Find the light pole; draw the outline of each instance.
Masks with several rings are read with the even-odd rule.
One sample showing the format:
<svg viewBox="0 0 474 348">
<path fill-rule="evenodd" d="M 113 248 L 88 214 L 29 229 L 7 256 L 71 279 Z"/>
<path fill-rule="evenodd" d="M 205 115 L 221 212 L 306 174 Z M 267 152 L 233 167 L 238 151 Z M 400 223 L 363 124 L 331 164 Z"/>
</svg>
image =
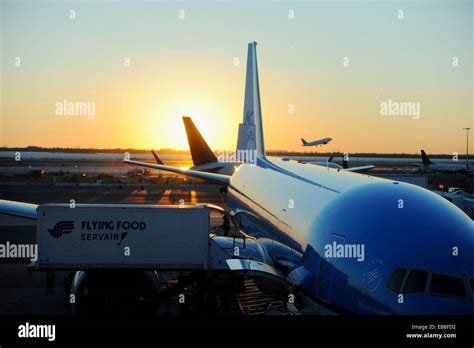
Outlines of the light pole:
<svg viewBox="0 0 474 348">
<path fill-rule="evenodd" d="M 466 145 L 466 166 L 468 171 L 469 169 L 469 132 L 470 128 L 463 128 L 463 130 L 466 130 L 466 138 L 467 136 Z"/>
</svg>

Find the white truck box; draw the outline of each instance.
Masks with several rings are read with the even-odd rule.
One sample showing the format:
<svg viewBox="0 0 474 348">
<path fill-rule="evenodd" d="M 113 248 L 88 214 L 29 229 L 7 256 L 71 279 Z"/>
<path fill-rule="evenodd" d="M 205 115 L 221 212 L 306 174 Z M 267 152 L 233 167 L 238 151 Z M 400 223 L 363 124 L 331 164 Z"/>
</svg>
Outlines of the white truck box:
<svg viewBox="0 0 474 348">
<path fill-rule="evenodd" d="M 209 216 L 211 210 L 204 206 L 167 206 L 133 205 L 78 204 L 72 209 L 69 204 L 45 204 L 38 207 L 37 241 L 39 258 L 34 268 L 41 269 L 51 268 L 60 269 L 115 268 L 165 269 L 207 269 L 208 265 Z"/>
</svg>

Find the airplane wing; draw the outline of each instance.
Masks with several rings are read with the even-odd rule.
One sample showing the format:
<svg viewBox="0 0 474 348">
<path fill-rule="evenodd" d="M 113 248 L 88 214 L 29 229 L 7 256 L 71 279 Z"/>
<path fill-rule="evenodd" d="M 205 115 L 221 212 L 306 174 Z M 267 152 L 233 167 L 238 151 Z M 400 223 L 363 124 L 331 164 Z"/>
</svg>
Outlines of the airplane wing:
<svg viewBox="0 0 474 348">
<path fill-rule="evenodd" d="M 144 162 L 133 161 L 129 160 L 124 160 L 124 162 L 133 165 L 151 168 L 181 174 L 198 178 L 227 186 L 230 181 L 230 176 L 219 174 L 206 172 L 187 169 L 181 169 L 181 168 L 164 165 L 152 164 Z"/>
<path fill-rule="evenodd" d="M 157 162 L 157 164 L 161 165 L 165 165 L 165 164 L 159 157 L 155 152 L 156 151 L 151 150 L 153 151 L 151 151 L 154 157 L 156 162 Z"/>
<path fill-rule="evenodd" d="M 8 215 L 25 218 L 35 220 L 37 219 L 37 211 L 38 205 L 20 202 L 4 200 L 0 200 L 0 214 Z"/>
<path fill-rule="evenodd" d="M 356 172 L 368 170 L 377 167 L 374 165 L 369 165 L 365 166 L 354 167 L 343 169 L 350 172 Z"/>
</svg>

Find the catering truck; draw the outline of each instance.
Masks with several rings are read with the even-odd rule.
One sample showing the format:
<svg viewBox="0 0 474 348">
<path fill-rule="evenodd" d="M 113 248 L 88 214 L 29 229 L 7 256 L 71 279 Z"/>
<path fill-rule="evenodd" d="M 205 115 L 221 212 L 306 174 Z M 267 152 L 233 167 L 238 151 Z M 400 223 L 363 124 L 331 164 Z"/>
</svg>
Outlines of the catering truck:
<svg viewBox="0 0 474 348">
<path fill-rule="evenodd" d="M 189 286 L 218 292 L 221 286 L 226 292 L 246 276 L 258 276 L 280 282 L 284 277 L 277 267 L 273 267 L 272 261 L 254 239 L 242 235 L 238 238 L 212 234 L 210 227 L 210 210 L 217 210 L 222 214 L 228 214 L 221 208 L 207 204 L 187 206 L 102 204 L 44 204 L 37 207 L 37 229 L 38 259 L 28 267 L 33 271 L 69 271 L 71 304 L 75 313 L 86 311 L 111 312 L 110 308 L 104 309 L 103 304 L 124 308 L 125 299 L 133 298 L 135 302 L 131 307 L 153 311 L 165 296 L 174 296 Z M 180 274 L 173 291 L 163 291 L 162 279 L 169 279 L 169 273 Z"/>
<path fill-rule="evenodd" d="M 34 267 L 38 269 L 52 268 L 57 269 L 83 269 L 124 268 L 157 269 L 208 269 L 208 242 L 210 229 L 209 220 L 210 209 L 203 205 L 193 206 L 116 205 L 90 204 L 75 205 L 72 209 L 69 204 L 45 204 L 38 207 L 37 241 L 39 258 Z"/>
</svg>

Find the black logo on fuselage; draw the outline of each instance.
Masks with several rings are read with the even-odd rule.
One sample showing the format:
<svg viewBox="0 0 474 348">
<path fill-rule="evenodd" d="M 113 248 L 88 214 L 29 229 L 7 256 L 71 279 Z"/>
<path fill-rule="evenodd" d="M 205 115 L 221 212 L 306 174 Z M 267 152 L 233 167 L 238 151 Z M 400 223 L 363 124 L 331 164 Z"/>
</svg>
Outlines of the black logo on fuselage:
<svg viewBox="0 0 474 348">
<path fill-rule="evenodd" d="M 67 234 L 71 233 L 74 228 L 74 221 L 60 221 L 52 228 L 54 229 L 48 229 L 48 231 L 54 238 L 58 238 L 62 236 L 63 234 Z"/>
</svg>

